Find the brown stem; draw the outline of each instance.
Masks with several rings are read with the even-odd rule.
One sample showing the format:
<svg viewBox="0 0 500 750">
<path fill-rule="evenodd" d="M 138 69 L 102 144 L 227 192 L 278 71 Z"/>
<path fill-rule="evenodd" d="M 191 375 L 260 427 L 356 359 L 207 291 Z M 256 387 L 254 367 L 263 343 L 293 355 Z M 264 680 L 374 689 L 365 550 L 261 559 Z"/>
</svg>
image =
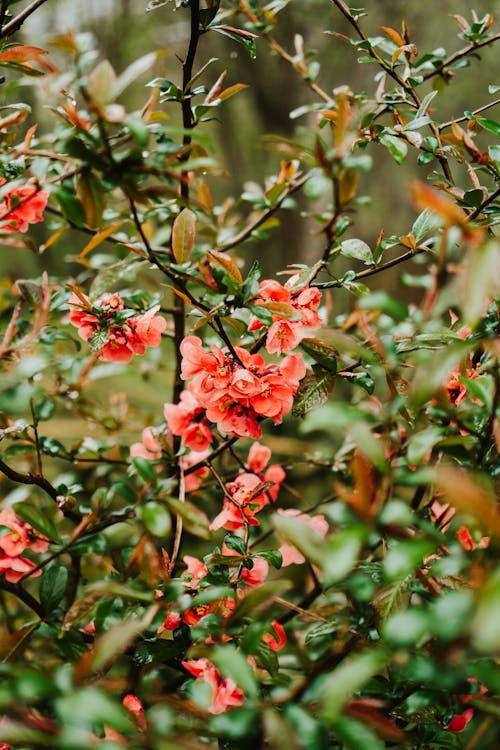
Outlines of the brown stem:
<svg viewBox="0 0 500 750">
<path fill-rule="evenodd" d="M 8 37 L 15 33 L 23 24 L 26 19 L 37 10 L 41 6 L 48 0 L 35 0 L 2 28 L 0 32 L 0 38 Z"/>
<path fill-rule="evenodd" d="M 466 121 L 470 119 L 470 115 L 465 115 L 459 118 L 455 118 L 439 125 L 438 128 L 440 131 L 454 124 Z M 494 101 L 484 105 L 476 109 L 471 112 L 472 115 L 476 115 L 499 104 L 500 102 L 500 98 Z"/>
<path fill-rule="evenodd" d="M 415 251 L 409 251 L 383 264 L 367 269 L 356 274 L 353 280 L 357 280 L 371 276 L 411 259 L 413 257 L 418 254 L 428 251 L 428 248 L 422 248 Z M 320 289 L 331 288 L 339 288 L 343 286 L 342 280 L 338 280 L 317 283 L 312 285 Z"/>
<path fill-rule="evenodd" d="M 33 611 L 42 619 L 44 618 L 44 612 L 41 605 L 30 593 L 26 591 L 18 584 L 13 584 L 3 580 L 0 583 L 0 588 L 5 591 L 14 595 L 15 596 Z"/>
<path fill-rule="evenodd" d="M 494 42 L 500 39 L 500 32 L 484 40 L 472 43 L 454 53 L 447 58 L 439 65 L 434 69 L 423 76 L 423 80 L 427 80 L 441 73 L 448 67 L 477 49 Z"/>
</svg>

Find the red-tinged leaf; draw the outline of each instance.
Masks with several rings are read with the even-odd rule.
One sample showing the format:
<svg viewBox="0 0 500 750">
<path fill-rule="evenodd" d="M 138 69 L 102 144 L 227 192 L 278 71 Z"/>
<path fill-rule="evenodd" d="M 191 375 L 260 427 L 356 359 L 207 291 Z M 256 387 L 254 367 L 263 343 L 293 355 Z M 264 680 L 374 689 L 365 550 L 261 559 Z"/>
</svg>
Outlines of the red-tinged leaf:
<svg viewBox="0 0 500 750">
<path fill-rule="evenodd" d="M 369 517 L 374 511 L 374 504 L 376 496 L 376 488 L 375 473 L 373 467 L 364 455 L 357 451 L 354 455 L 351 464 L 351 470 L 354 482 L 354 492 L 352 498 L 352 507 L 361 517 Z"/>
<path fill-rule="evenodd" d="M 467 221 L 467 216 L 463 209 L 449 198 L 443 195 L 433 188 L 417 180 L 411 184 L 411 190 L 413 201 L 418 210 L 422 211 L 428 209 L 439 215 L 447 226 L 456 225 L 463 227 Z"/>
<path fill-rule="evenodd" d="M 227 70 L 224 70 L 207 94 L 205 99 L 205 103 L 212 103 L 219 98 L 222 91 L 223 82 L 227 74 Z"/>
<path fill-rule="evenodd" d="M 352 700 L 348 702 L 345 710 L 349 715 L 354 717 L 369 725 L 375 731 L 378 736 L 387 741 L 392 743 L 405 744 L 406 734 L 392 721 L 370 706 L 369 701 L 357 700 Z"/>
<path fill-rule="evenodd" d="M 6 49 L 0 53 L 0 63 L 24 63 L 32 61 L 36 61 L 43 67 L 52 71 L 56 70 L 53 67 L 44 57 L 49 54 L 47 51 L 35 46 L 16 45 Z"/>
<path fill-rule="evenodd" d="M 231 33 L 241 37 L 249 40 L 258 38 L 258 35 L 248 31 L 228 25 L 222 24 L 224 25 L 218 25 L 215 27 L 211 27 L 220 30 L 224 30 Z"/>
<path fill-rule="evenodd" d="M 500 516 L 493 491 L 486 486 L 470 473 L 448 466 L 441 466 L 436 472 L 435 484 L 444 497 L 445 501 L 457 509 L 461 515 L 467 515 L 475 518 L 485 531 L 491 536 L 500 537 Z"/>
<path fill-rule="evenodd" d="M 380 28 L 397 46 L 401 46 L 405 45 L 405 41 L 401 35 L 393 28 L 384 26 L 380 26 Z"/>
<path fill-rule="evenodd" d="M 79 255 L 77 260 L 82 260 L 87 254 L 104 241 L 115 231 L 125 223 L 123 219 L 107 227 L 96 233 L 83 249 Z"/>
<path fill-rule="evenodd" d="M 223 268 L 230 277 L 239 284 L 243 284 L 243 279 L 238 267 L 232 258 L 218 251 L 210 250 L 207 253 L 208 260 L 215 265 Z"/>
<path fill-rule="evenodd" d="M 218 97 L 220 101 L 224 101 L 236 94 L 240 91 L 248 88 L 248 84 L 237 83 L 223 90 Z"/>
<path fill-rule="evenodd" d="M 292 319 L 297 317 L 297 312 L 291 304 L 283 302 L 265 301 L 259 302 L 259 306 L 264 308 L 277 315 L 281 318 Z"/>
<path fill-rule="evenodd" d="M 194 246 L 195 235 L 196 217 L 193 211 L 188 208 L 184 208 L 179 214 L 174 221 L 172 229 L 172 237 L 171 242 L 172 246 L 172 250 L 176 263 L 181 264 L 189 260 Z"/>
</svg>

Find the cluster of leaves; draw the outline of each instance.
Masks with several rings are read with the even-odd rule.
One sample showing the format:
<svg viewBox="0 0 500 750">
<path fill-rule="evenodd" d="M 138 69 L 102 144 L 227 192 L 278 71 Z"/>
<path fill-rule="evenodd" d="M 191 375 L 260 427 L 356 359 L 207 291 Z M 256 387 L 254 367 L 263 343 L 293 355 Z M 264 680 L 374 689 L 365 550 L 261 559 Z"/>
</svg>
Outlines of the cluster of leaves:
<svg viewBox="0 0 500 750">
<path fill-rule="evenodd" d="M 364 31 L 363 11 L 338 0 L 324 4 L 334 24 L 343 19 L 349 32 L 331 36 L 375 70 L 373 93 L 321 86 L 321 67 L 298 35 L 290 53 L 272 35 L 288 2 L 154 1 L 147 7 L 165 25 L 175 12 L 190 30 L 177 81 L 166 80 L 155 51 L 133 62 L 120 75 L 76 32 L 52 39 L 49 51 L 8 41 L 40 3 L 12 16 L 15 3 L 0 1 L 0 64 L 9 80 L 10 99 L 0 123 L 0 171 L 10 192 L 28 183 L 49 194 L 43 227 L 25 234 L 8 225 L 13 209 L 23 218 L 23 198 L 0 208 L 2 252 L 33 251 L 45 271 L 39 279 L 2 280 L 0 287 L 2 389 L 0 393 L 0 464 L 2 503 L 49 545 L 46 553 L 25 552 L 35 567 L 14 581 L 0 570 L 1 630 L 0 742 L 17 750 L 108 748 L 347 748 L 493 748 L 498 738 L 500 581 L 497 568 L 500 521 L 494 491 L 499 469 L 498 246 L 494 233 L 500 202 L 499 124 L 489 116 L 494 100 L 445 122 L 439 115 L 440 92 L 457 74 L 480 69 L 479 51 L 498 40 L 491 15 L 455 18 L 462 46 L 455 52 L 418 52 L 405 23 L 371 38 Z M 239 361 L 237 350 L 265 354 L 265 332 L 277 318 L 294 319 L 294 306 L 261 299 L 262 268 L 250 255 L 254 244 L 273 231 L 299 192 L 304 194 L 303 218 L 324 240 L 318 261 L 284 269 L 292 278 L 292 294 L 306 287 L 323 291 L 322 326 L 303 337 L 298 350 L 308 367 L 282 428 L 263 421 L 264 439 L 286 466 L 287 480 L 259 515 L 259 525 L 214 531 L 210 527 L 233 481 L 247 468 L 248 440 L 213 430 L 211 448 L 193 464 L 176 430 L 160 423 L 164 400 L 177 404 L 183 391 L 181 342 L 193 332 Z M 221 34 L 253 56 L 264 43 L 297 72 L 309 101 L 290 115 L 309 119 L 300 139 L 267 136 L 267 147 L 278 154 L 275 173 L 217 204 L 211 188 L 222 172 L 203 124 L 246 88 L 224 71 L 211 75 L 217 60 L 197 61 L 204 34 Z M 92 300 L 94 317 L 103 299 L 125 300 L 121 323 L 152 307 L 167 319 L 162 344 L 129 363 L 99 359 L 68 323 L 69 299 Z M 407 190 L 416 218 L 403 235 L 380 234 L 373 248 L 356 234 L 359 186 L 380 146 L 394 158 L 394 168 L 412 158 L 418 178 Z M 17 101 L 19 76 L 31 78 L 53 114 L 49 127 L 33 121 L 28 105 Z M 403 292 L 371 287 L 371 280 L 400 268 Z M 125 94 L 146 80 L 146 100 L 130 111 Z M 194 678 L 188 665 L 210 659 L 212 682 Z M 251 588 L 242 581 L 263 562 L 270 566 L 266 580 Z M 348 294 L 352 304 L 340 313 L 332 304 L 337 288 Z M 182 557 L 196 555 L 203 572 L 195 582 Z M 285 628 L 286 644 L 269 638 L 271 624 Z M 214 709 L 214 690 L 225 694 L 227 710 Z M 248 500 L 272 491 L 272 482 L 261 482 Z M 11 538 L 12 529 L 0 526 L 0 551 Z M 283 564 L 285 547 L 296 550 L 294 567 Z M 325 536 L 310 521 L 316 514 L 329 526 Z M 143 448 L 130 450 L 142 428 L 147 430 Z"/>
</svg>

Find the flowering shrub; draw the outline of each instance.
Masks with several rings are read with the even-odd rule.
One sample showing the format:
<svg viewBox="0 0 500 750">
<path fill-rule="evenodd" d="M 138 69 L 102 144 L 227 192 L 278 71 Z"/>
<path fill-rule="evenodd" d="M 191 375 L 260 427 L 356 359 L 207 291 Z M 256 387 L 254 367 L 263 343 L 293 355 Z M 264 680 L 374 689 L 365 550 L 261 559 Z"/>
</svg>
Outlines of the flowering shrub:
<svg viewBox="0 0 500 750">
<path fill-rule="evenodd" d="M 50 51 L 8 41 L 43 3 L 31 3 L 15 15 L 16 3 L 0 1 L 0 64 L 10 78 L 5 107 L 12 109 L 0 122 L 0 240 L 6 253 L 34 251 L 42 277 L 0 282 L 0 469 L 2 494 L 0 516 L 0 748 L 75 750 L 133 748 L 350 750 L 496 748 L 499 710 L 500 518 L 494 492 L 499 446 L 498 292 L 499 124 L 491 118 L 497 87 L 480 89 L 487 99 L 474 109 L 443 115 L 442 93 L 460 75 L 487 75 L 479 53 L 499 40 L 491 15 L 454 16 L 461 41 L 456 51 L 417 49 L 406 23 L 369 34 L 370 17 L 338 0 L 324 4 L 332 42 L 367 65 L 366 94 L 333 84 L 297 31 L 292 42 L 275 36 L 288 2 L 152 1 L 149 8 L 163 25 L 179 18 L 188 36 L 175 83 L 165 78 L 164 57 L 152 51 L 119 73 L 75 31 L 50 41 Z M 246 93 L 203 47 L 214 36 L 252 58 L 268 44 L 275 63 L 291 65 L 303 87 L 304 103 L 291 114 L 307 123 L 292 140 L 277 134 L 265 140 L 271 154 L 261 183 L 215 199 L 225 189 L 205 125 L 216 116 L 223 123 L 226 100 Z M 374 153 L 392 160 L 389 172 L 405 162 L 414 177 L 403 194 L 413 218 L 400 235 L 380 226 L 361 229 L 358 213 L 366 183 L 376 205 L 385 200 L 379 177 L 368 184 Z M 252 254 L 260 241 L 276 243 L 288 210 L 308 226 L 317 260 L 306 265 L 297 246 L 283 282 L 266 276 Z M 20 101 L 19 73 L 48 104 L 54 121 L 25 124 L 30 109 Z"/>
</svg>

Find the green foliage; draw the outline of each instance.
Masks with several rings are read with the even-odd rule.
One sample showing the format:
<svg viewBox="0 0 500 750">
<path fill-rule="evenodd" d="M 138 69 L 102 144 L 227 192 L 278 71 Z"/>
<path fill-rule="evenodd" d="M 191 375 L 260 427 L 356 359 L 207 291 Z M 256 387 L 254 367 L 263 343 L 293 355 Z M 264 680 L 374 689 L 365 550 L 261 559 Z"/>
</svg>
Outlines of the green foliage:
<svg viewBox="0 0 500 750">
<path fill-rule="evenodd" d="M 159 28 L 183 29 L 165 56 L 153 50 L 116 68 L 78 28 L 50 41 L 50 50 L 8 41 L 43 3 L 0 2 L 0 63 L 6 78 L 0 124 L 0 238 L 4 255 L 30 254 L 36 278 L 0 278 L 0 480 L 0 744 L 13 750 L 121 748 L 268 750 L 486 749 L 496 746 L 499 705 L 500 522 L 495 494 L 499 439 L 498 298 L 499 125 L 490 99 L 467 109 L 445 100 L 459 76 L 476 75 L 479 89 L 490 73 L 480 54 L 499 40 L 490 14 L 446 17 L 437 6 L 429 11 L 443 42 L 429 50 L 423 33 L 416 46 L 406 22 L 373 30 L 379 9 L 355 9 L 338 0 L 325 4 L 316 31 L 362 64 L 363 83 L 338 81 L 315 53 L 287 1 L 153 0 L 147 7 Z M 266 170 L 244 185 L 242 164 L 257 152 L 242 126 L 243 151 L 231 165 L 238 189 L 227 180 L 216 139 L 234 137 L 233 100 L 244 109 L 254 72 L 239 83 L 238 51 L 256 67 L 267 48 L 265 85 L 296 130 L 263 137 Z M 267 258 L 255 259 L 259 246 L 278 250 L 280 231 L 289 224 L 292 262 L 276 280 L 266 278 Z M 412 214 L 403 230 L 377 224 L 391 187 Z M 297 78 L 297 94 L 276 84 L 285 64 Z M 364 226 L 363 209 L 371 201 L 377 225 L 370 235 Z M 312 240 L 306 254 L 293 232 L 299 224 Z M 18 99 L 29 84 L 31 107 Z M 448 39 L 456 22 L 459 42 Z"/>
</svg>

